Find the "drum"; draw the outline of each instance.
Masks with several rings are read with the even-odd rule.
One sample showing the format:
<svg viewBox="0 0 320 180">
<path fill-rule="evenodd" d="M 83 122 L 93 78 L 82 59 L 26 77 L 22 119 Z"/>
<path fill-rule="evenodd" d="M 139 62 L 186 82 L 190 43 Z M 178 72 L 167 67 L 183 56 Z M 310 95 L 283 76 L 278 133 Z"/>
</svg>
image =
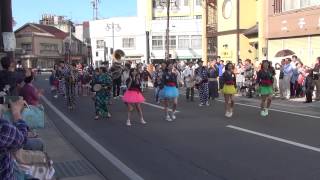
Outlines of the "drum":
<svg viewBox="0 0 320 180">
<path fill-rule="evenodd" d="M 100 84 L 95 84 L 93 87 L 93 91 L 96 92 L 100 91 L 102 89 L 102 85 Z"/>
</svg>

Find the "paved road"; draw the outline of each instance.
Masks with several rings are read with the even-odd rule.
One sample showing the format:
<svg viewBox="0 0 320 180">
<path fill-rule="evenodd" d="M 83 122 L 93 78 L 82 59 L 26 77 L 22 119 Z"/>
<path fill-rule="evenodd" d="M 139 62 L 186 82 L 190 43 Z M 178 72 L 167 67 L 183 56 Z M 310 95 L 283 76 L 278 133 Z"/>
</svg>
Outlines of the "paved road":
<svg viewBox="0 0 320 180">
<path fill-rule="evenodd" d="M 235 109 L 235 116 L 231 119 L 224 118 L 223 106 L 222 102 L 215 102 L 209 107 L 198 107 L 196 103 L 188 103 L 181 97 L 177 115 L 177 120 L 173 122 L 164 122 L 164 114 L 162 110 L 156 107 L 148 105 L 143 106 L 145 119 L 148 123 L 145 127 L 137 121 L 133 121 L 133 127 L 125 127 L 126 115 L 126 107 L 120 100 L 114 101 L 111 110 L 113 116 L 111 120 L 93 121 L 94 116 L 93 101 L 88 97 L 82 97 L 77 100 L 77 108 L 71 112 L 67 109 L 63 98 L 55 99 L 47 92 L 44 96 L 56 107 L 54 111 L 47 103 L 45 105 L 48 115 L 71 143 L 108 179 L 133 179 L 158 180 L 271 180 L 320 180 L 320 144 L 319 140 L 320 132 L 320 117 L 308 117 L 273 111 L 269 117 L 261 118 L 256 108 L 237 105 Z M 43 78 L 39 78 L 36 83 L 43 88 L 48 89 L 48 82 Z M 152 103 L 152 91 L 145 94 L 148 103 Z M 117 158 L 112 161 L 106 159 L 108 156 L 106 152 L 110 152 Z M 66 118 L 80 129 L 75 130 L 66 123 Z M 62 118 L 56 114 L 57 110 L 67 117 Z M 124 165 L 121 172 L 116 166 Z M 133 117 L 138 120 L 137 116 Z"/>
</svg>

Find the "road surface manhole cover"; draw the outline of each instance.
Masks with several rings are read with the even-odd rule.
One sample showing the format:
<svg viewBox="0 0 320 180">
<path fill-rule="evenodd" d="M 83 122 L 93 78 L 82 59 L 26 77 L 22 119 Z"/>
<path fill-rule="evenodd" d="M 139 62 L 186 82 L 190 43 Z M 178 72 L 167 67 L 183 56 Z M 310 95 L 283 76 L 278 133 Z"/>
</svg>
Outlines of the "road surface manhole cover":
<svg viewBox="0 0 320 180">
<path fill-rule="evenodd" d="M 88 175 L 95 174 L 95 171 L 93 167 L 84 160 L 79 160 L 77 161 L 70 161 L 54 163 L 54 167 L 56 172 L 55 175 L 55 177 L 60 178 L 71 177 L 75 177 Z"/>
</svg>

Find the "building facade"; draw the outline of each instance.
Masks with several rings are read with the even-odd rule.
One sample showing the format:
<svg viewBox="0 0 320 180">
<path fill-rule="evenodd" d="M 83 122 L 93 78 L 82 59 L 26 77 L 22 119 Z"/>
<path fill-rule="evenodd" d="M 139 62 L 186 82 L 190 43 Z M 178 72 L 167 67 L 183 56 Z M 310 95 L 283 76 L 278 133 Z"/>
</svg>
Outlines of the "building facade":
<svg viewBox="0 0 320 180">
<path fill-rule="evenodd" d="M 258 44 L 258 13 L 258 1 L 262 0 L 248 0 L 244 1 L 236 0 L 216 0 L 217 8 L 217 31 L 216 35 L 217 37 L 218 51 L 217 55 L 222 59 L 226 61 L 231 61 L 235 63 L 240 59 L 248 59 L 255 60 L 259 58 Z"/>
<path fill-rule="evenodd" d="M 268 55 L 269 59 L 280 60 L 275 57 L 276 53 L 282 50 L 287 49 L 292 51 L 301 59 L 304 64 L 311 66 L 315 61 L 316 57 L 320 57 L 320 1 L 310 0 L 297 0 L 293 1 L 285 0 L 276 0 L 274 1 L 268 1 L 267 8 L 267 21 L 268 25 L 266 35 L 267 40 L 268 38 Z"/>
<path fill-rule="evenodd" d="M 171 59 L 182 60 L 194 60 L 202 58 L 202 0 L 175 0 L 170 4 L 171 8 L 170 10 L 169 41 L 169 52 Z M 160 61 L 165 59 L 166 30 L 167 24 L 167 10 L 166 5 L 159 0 L 148 1 L 144 1 L 140 0 L 142 1 L 138 1 L 138 7 L 146 7 L 146 13 L 140 16 L 145 16 L 146 22 L 146 28 L 149 33 L 150 55 L 151 62 L 155 62 Z"/>
<path fill-rule="evenodd" d="M 135 63 L 146 62 L 146 45 L 147 47 L 146 38 L 146 26 L 144 18 L 134 17 L 121 17 L 117 18 L 113 18 L 101 20 L 90 21 L 90 35 L 92 50 L 92 56 L 93 62 L 95 66 L 99 66 L 102 62 L 107 61 L 112 62 L 112 57 L 113 51 L 117 49 L 122 49 L 126 55 L 124 59 L 131 62 Z"/>
<path fill-rule="evenodd" d="M 21 50 L 21 51 L 16 57 L 17 60 L 22 62 L 26 67 L 33 68 L 39 67 L 44 70 L 53 68 L 55 64 L 62 60 L 66 62 L 73 63 L 85 63 L 88 54 L 86 46 L 79 40 L 74 36 L 64 32 L 52 26 L 37 24 L 28 23 L 15 31 L 16 40 L 17 48 Z"/>
</svg>

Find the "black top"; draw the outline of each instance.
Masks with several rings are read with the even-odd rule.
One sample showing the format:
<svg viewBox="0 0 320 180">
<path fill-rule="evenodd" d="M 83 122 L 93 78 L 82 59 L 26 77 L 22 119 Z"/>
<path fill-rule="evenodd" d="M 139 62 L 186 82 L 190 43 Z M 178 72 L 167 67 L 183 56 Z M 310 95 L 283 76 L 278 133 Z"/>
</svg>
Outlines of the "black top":
<svg viewBox="0 0 320 180">
<path fill-rule="evenodd" d="M 176 87 L 178 87 L 177 76 L 177 74 L 171 72 L 171 73 L 167 71 L 165 71 L 162 76 L 162 80 L 161 87 L 168 86 L 169 84 L 169 87 L 171 83 L 174 83 Z"/>
<path fill-rule="evenodd" d="M 266 84 L 268 80 L 269 82 L 270 80 L 270 83 L 273 83 L 274 79 L 273 76 L 273 72 L 270 70 L 267 71 L 261 70 L 257 73 L 257 78 L 256 82 L 261 85 L 261 84 L 265 84 L 268 85 Z M 270 85 L 272 84 L 268 84 Z"/>
<path fill-rule="evenodd" d="M 141 91 L 141 84 L 140 79 L 138 74 L 135 79 L 136 80 L 131 79 L 133 78 L 131 77 L 128 78 L 126 84 L 127 82 L 128 90 L 132 90 Z"/>
<path fill-rule="evenodd" d="M 221 80 L 221 88 L 220 86 L 221 90 L 225 84 L 228 85 L 232 85 L 236 86 L 236 75 L 234 73 L 230 73 L 227 71 L 225 71 L 222 76 L 220 80 Z"/>
</svg>

